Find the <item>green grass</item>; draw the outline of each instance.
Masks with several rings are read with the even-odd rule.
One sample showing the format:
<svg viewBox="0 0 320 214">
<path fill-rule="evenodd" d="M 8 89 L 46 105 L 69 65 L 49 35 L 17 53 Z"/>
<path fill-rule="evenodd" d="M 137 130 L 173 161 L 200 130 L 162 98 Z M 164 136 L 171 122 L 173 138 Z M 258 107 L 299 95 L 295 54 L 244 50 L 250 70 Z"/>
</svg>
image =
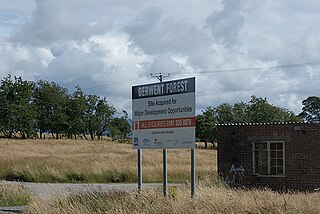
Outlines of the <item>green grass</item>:
<svg viewBox="0 0 320 214">
<path fill-rule="evenodd" d="M 0 206 L 20 206 L 27 205 L 30 201 L 30 196 L 25 189 L 20 186 L 6 185 L 4 185 L 0 184 Z"/>
</svg>

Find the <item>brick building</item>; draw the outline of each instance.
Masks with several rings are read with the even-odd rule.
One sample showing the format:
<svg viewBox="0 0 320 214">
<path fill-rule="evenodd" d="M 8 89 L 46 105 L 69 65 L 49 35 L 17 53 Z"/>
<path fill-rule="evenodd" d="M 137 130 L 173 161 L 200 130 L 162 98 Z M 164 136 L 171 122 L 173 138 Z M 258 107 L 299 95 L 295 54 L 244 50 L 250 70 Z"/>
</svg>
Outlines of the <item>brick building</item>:
<svg viewBox="0 0 320 214">
<path fill-rule="evenodd" d="M 302 123 L 260 123 L 258 124 L 221 124 L 217 125 L 218 141 L 218 173 L 227 182 L 233 185 L 252 186 L 266 186 L 275 189 L 314 190 L 320 187 L 320 124 Z"/>
</svg>

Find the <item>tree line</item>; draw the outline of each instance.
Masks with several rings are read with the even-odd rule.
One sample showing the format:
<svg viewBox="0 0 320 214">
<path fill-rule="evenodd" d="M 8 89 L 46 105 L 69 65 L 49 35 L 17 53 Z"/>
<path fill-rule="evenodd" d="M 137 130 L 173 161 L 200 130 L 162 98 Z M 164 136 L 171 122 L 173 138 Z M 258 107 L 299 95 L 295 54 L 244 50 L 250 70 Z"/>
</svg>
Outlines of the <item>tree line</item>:
<svg viewBox="0 0 320 214">
<path fill-rule="evenodd" d="M 62 135 L 69 138 L 81 138 L 100 139 L 107 131 L 112 138 L 121 142 L 126 141 L 131 130 L 127 112 L 123 110 L 121 117 L 114 117 L 116 110 L 112 105 L 108 103 L 105 97 L 102 98 L 96 95 L 87 95 L 77 86 L 74 92 L 69 94 L 67 89 L 60 86 L 57 83 L 40 80 L 36 82 L 23 80 L 21 77 L 13 77 L 10 74 L 1 80 L 0 89 L 0 135 L 7 138 L 19 137 L 23 139 L 33 137 L 43 138 L 43 133 L 48 133 L 57 138 Z M 304 121 L 320 123 L 320 97 L 316 96 L 312 96 L 302 101 L 303 106 L 302 112 L 298 115 L 287 109 L 270 104 L 266 98 L 261 98 L 252 96 L 250 101 L 246 103 L 241 101 L 234 104 L 224 103 L 216 107 L 209 106 L 200 114 L 196 116 L 196 138 L 201 141 L 210 143 L 214 143 L 216 139 L 216 124 L 227 123 L 253 123 L 276 122 L 295 122 Z"/>
<path fill-rule="evenodd" d="M 269 103 L 266 98 L 260 98 L 253 95 L 248 103 L 242 102 L 238 102 L 233 105 L 228 103 L 224 103 L 216 107 L 208 107 L 200 114 L 196 116 L 196 138 L 200 141 L 207 143 L 214 143 L 216 140 L 216 124 L 241 123 L 259 123 L 282 122 L 302 122 L 302 121 L 314 123 L 320 123 L 320 97 L 314 96 L 309 97 L 305 100 L 302 101 L 303 108 L 301 113 L 298 115 L 288 109 L 276 106 Z"/>
<path fill-rule="evenodd" d="M 67 89 L 62 87 L 56 83 L 40 80 L 36 82 L 24 80 L 20 77 L 13 77 L 10 74 L 1 80 L 0 89 L 0 132 L 3 137 L 10 138 L 15 137 L 26 138 L 35 137 L 42 138 L 44 133 L 50 133 L 52 137 L 57 138 L 62 135 L 69 138 L 75 138 L 82 137 L 87 139 L 88 135 L 92 140 L 101 138 L 107 130 L 111 130 L 110 135 L 116 139 L 123 139 L 122 134 L 130 132 L 130 125 L 128 124 L 126 112 L 122 117 L 115 118 L 114 115 L 116 111 L 114 107 L 108 103 L 105 97 L 100 97 L 96 95 L 87 95 L 77 86 L 75 92 L 69 94 Z M 118 134 L 122 131 L 124 133 Z"/>
</svg>

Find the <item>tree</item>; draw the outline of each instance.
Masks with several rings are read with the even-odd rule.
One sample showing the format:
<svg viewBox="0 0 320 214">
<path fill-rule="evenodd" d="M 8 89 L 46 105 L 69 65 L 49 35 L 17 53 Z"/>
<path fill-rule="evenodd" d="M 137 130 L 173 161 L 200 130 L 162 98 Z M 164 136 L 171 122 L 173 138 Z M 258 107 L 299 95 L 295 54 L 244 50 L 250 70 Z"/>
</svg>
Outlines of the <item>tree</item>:
<svg viewBox="0 0 320 214">
<path fill-rule="evenodd" d="M 26 138 L 30 136 L 35 133 L 34 125 L 35 123 L 34 117 L 35 113 L 32 104 L 33 99 L 32 96 L 34 88 L 34 83 L 30 81 L 23 81 L 21 77 L 16 77 L 15 76 L 13 80 L 10 74 L 1 81 L 0 90 L 0 129 L 4 136 L 10 138 L 16 133 L 20 134 L 22 138 Z"/>
<path fill-rule="evenodd" d="M 224 103 L 213 109 L 212 108 L 212 112 L 215 118 L 215 121 L 218 123 L 234 123 L 235 117 L 234 118 L 233 106 L 227 103 Z"/>
<path fill-rule="evenodd" d="M 247 103 L 242 102 L 235 103 L 233 106 L 227 103 L 224 103 L 214 108 L 209 107 L 201 114 L 196 117 L 197 122 L 196 127 L 196 137 L 200 140 L 206 142 L 214 143 L 216 136 L 215 137 L 216 129 L 216 123 L 220 124 L 229 123 L 254 123 L 277 122 L 294 122 L 300 121 L 300 118 L 291 111 L 287 109 L 272 105 L 273 104 L 268 103 L 266 98 L 259 98 L 255 96 L 251 96 L 251 100 Z"/>
<path fill-rule="evenodd" d="M 215 126 L 216 120 L 214 115 L 215 113 L 214 112 L 215 110 L 211 107 L 207 107 L 205 111 L 202 112 L 202 114 L 196 116 L 196 139 L 197 137 L 200 141 L 205 142 L 205 147 L 207 147 L 207 144 L 208 142 L 213 144 L 215 142 L 216 138 L 216 124 Z"/>
<path fill-rule="evenodd" d="M 311 96 L 301 102 L 303 106 L 302 111 L 299 115 L 301 118 L 309 122 L 318 123 L 320 123 L 320 97 L 315 96 Z"/>
<path fill-rule="evenodd" d="M 68 102 L 68 108 L 66 109 L 67 117 L 67 128 L 66 133 L 70 139 L 73 135 L 75 139 L 76 139 L 78 135 L 86 133 L 85 132 L 85 117 L 84 119 L 87 104 L 86 102 L 86 98 L 84 93 L 79 86 L 78 87 L 77 85 L 76 90 L 72 95 L 71 93 L 70 98 Z"/>
<path fill-rule="evenodd" d="M 102 135 L 104 131 L 106 131 L 108 125 L 115 111 L 114 107 L 109 105 L 106 100 L 106 98 L 101 98 L 95 95 L 89 95 L 87 96 L 86 97 L 86 106 L 84 118 L 85 124 L 85 130 L 89 133 L 92 140 L 96 137 L 100 138 Z"/>
<path fill-rule="evenodd" d="M 37 127 L 40 131 L 40 139 L 44 131 L 49 131 L 59 139 L 59 133 L 64 133 L 68 126 L 67 121 L 67 116 L 66 111 L 69 98 L 66 87 L 64 88 L 53 82 L 49 82 L 41 80 L 37 82 L 36 89 L 34 93 L 34 105 L 37 112 L 37 116 L 36 119 L 37 123 Z"/>
<path fill-rule="evenodd" d="M 117 140 L 121 143 L 128 142 L 128 137 L 131 132 L 131 127 L 128 121 L 128 115 L 126 111 L 124 109 L 123 112 L 124 116 L 123 116 L 119 118 L 113 118 L 108 127 L 112 138 L 113 140 Z"/>
<path fill-rule="evenodd" d="M 273 106 L 268 103 L 266 99 L 267 98 L 259 98 L 255 96 L 251 96 L 251 100 L 249 101 L 247 113 L 248 113 L 249 122 L 255 123 L 272 122 L 274 115 L 274 110 Z"/>
<path fill-rule="evenodd" d="M 40 133 L 40 138 L 42 138 L 43 133 L 47 131 L 51 133 L 54 138 L 60 138 L 59 134 L 65 134 L 69 137 L 76 137 L 82 133 L 86 138 L 86 134 L 90 133 L 91 139 L 100 138 L 107 129 L 110 122 L 115 111 L 114 107 L 108 104 L 105 98 L 101 98 L 95 95 L 85 95 L 80 87 L 76 86 L 76 90 L 73 94 L 69 95 L 67 89 L 60 86 L 57 83 L 40 80 L 36 83 L 29 81 L 23 81 L 21 77 L 12 78 L 10 74 L 0 82 L 0 131 L 5 137 L 10 138 L 19 135 L 23 138 L 26 138 L 36 134 L 37 129 Z"/>
<path fill-rule="evenodd" d="M 239 102 L 234 104 L 233 109 L 232 109 L 234 117 L 233 122 L 236 123 L 245 123 L 249 122 L 249 119 L 247 111 L 248 111 L 248 104 L 241 101 Z"/>
<path fill-rule="evenodd" d="M 253 95 L 250 100 L 248 104 L 247 113 L 249 122 L 255 123 L 274 122 L 293 122 L 300 121 L 300 118 L 291 111 L 287 109 L 273 105 L 268 103 L 266 98 L 257 98 L 257 97 Z"/>
</svg>

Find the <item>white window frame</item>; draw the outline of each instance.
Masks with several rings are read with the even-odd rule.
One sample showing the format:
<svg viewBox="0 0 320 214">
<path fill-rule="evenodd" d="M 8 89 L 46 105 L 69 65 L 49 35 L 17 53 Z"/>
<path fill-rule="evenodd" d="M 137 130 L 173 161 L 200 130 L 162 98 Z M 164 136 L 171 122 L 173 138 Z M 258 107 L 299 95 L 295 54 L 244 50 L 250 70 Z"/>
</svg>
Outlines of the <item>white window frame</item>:
<svg viewBox="0 0 320 214">
<path fill-rule="evenodd" d="M 254 141 L 252 142 L 252 146 L 253 168 L 253 175 L 264 177 L 284 177 L 286 176 L 285 169 L 285 141 L 275 140 L 277 141 Z M 283 174 L 271 174 L 271 172 L 270 168 L 271 168 L 270 145 L 272 143 L 282 143 L 283 153 L 282 155 L 283 159 L 282 168 L 283 166 Z M 256 143 L 266 143 L 267 145 L 267 154 L 268 161 L 267 159 L 268 167 L 268 174 L 258 174 L 256 171 L 255 164 L 256 166 L 255 153 L 256 149 L 255 147 Z"/>
</svg>

